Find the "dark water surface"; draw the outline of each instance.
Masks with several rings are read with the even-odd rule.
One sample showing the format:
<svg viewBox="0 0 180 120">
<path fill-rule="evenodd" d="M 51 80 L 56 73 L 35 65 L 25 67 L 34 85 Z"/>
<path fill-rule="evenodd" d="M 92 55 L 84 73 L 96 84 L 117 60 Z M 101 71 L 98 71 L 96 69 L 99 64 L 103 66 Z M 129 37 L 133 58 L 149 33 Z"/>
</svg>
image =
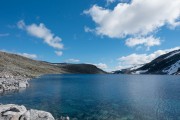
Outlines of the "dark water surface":
<svg viewBox="0 0 180 120">
<path fill-rule="evenodd" d="M 30 81 L 30 87 L 24 90 L 14 93 L 10 93 L 0 96 L 0 103 L 7 104 L 11 103 L 15 104 L 24 105 L 28 108 L 32 108 L 37 109 L 48 111 L 52 113 L 55 118 L 68 115 L 73 120 L 127 120 L 180 120 L 180 76 L 144 75 L 82 75 L 80 74 L 76 75 L 46 75 L 34 80 Z"/>
</svg>

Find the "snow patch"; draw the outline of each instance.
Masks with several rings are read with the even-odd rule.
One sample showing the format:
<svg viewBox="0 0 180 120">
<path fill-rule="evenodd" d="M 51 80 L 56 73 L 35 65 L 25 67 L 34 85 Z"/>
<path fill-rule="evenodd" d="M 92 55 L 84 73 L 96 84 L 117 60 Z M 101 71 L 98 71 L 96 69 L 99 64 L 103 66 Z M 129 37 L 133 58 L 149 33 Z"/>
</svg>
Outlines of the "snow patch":
<svg viewBox="0 0 180 120">
<path fill-rule="evenodd" d="M 135 70 L 143 66 L 144 65 L 137 65 L 130 68 L 131 72 L 133 70 Z"/>
<path fill-rule="evenodd" d="M 177 51 L 173 53 L 166 57 L 165 59 L 167 59 L 177 54 L 180 54 L 180 51 Z"/>
<path fill-rule="evenodd" d="M 178 61 L 174 64 L 169 67 L 168 67 L 164 70 L 163 71 L 163 72 L 168 74 L 171 75 L 177 72 L 180 67 L 180 60 Z"/>
<path fill-rule="evenodd" d="M 138 70 L 140 71 L 136 71 L 131 74 L 142 74 L 148 72 L 148 70 Z"/>
</svg>

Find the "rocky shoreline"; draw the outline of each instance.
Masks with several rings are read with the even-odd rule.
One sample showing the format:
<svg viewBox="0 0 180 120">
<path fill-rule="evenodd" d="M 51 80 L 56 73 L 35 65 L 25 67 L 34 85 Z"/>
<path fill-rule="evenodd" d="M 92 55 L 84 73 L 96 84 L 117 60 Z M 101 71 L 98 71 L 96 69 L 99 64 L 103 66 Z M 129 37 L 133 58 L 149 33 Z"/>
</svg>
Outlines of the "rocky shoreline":
<svg viewBox="0 0 180 120">
<path fill-rule="evenodd" d="M 13 104 L 8 104 L 4 105 L 0 104 L 0 120 L 70 120 L 70 118 L 68 117 L 63 117 L 56 119 L 53 117 L 51 113 L 39 110 L 35 110 L 33 109 L 27 110 L 25 106 L 21 105 L 21 106 Z M 0 75 L 0 92 L 1 94 L 9 91 L 9 92 L 21 89 L 21 88 L 25 88 L 29 86 L 29 85 L 28 81 L 32 78 L 25 76 L 15 76 L 7 72 L 1 72 Z"/>
<path fill-rule="evenodd" d="M 19 76 L 15 76 L 9 73 L 3 72 L 4 73 L 0 73 L 0 93 L 2 93 L 8 91 L 17 90 L 21 88 L 25 88 L 29 86 L 28 80 L 30 80 L 30 78 L 24 76 L 20 76 L 19 74 Z"/>
<path fill-rule="evenodd" d="M 22 106 L 12 104 L 9 104 L 5 105 L 0 105 L 0 120 L 70 120 L 69 117 L 62 117 L 58 119 L 55 119 L 52 115 L 51 113 L 39 110 L 35 110 L 33 109 L 27 110 L 25 106 L 21 105 Z"/>
</svg>

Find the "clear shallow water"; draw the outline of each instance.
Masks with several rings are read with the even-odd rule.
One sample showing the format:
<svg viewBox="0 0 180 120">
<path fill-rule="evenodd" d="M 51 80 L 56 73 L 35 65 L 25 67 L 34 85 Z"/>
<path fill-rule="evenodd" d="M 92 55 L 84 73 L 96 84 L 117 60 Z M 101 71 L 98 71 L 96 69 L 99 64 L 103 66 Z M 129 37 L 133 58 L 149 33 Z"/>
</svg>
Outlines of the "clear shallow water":
<svg viewBox="0 0 180 120">
<path fill-rule="evenodd" d="M 0 103 L 7 104 L 11 103 L 20 105 L 22 104 L 29 108 L 39 109 L 51 112 L 56 118 L 68 115 L 72 119 L 77 120 L 180 120 L 180 76 L 172 76 L 150 75 L 82 75 L 46 75 L 34 80 L 30 81 L 30 87 L 24 90 L 20 90 L 19 92 L 5 94 L 0 96 Z"/>
</svg>

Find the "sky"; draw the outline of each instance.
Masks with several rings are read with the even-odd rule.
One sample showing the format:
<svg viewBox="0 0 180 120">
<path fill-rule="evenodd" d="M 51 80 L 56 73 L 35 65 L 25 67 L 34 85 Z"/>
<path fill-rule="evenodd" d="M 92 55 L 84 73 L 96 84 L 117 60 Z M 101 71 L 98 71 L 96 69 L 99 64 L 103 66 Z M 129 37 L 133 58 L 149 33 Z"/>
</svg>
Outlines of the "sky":
<svg viewBox="0 0 180 120">
<path fill-rule="evenodd" d="M 75 63 L 88 63 L 93 64 L 107 71 L 110 71 L 147 63 L 159 56 L 173 50 L 180 49 L 180 0 L 109 0 L 0 0 L 0 50 L 3 51 L 18 54 L 29 58 L 56 63 L 62 62 Z"/>
</svg>

